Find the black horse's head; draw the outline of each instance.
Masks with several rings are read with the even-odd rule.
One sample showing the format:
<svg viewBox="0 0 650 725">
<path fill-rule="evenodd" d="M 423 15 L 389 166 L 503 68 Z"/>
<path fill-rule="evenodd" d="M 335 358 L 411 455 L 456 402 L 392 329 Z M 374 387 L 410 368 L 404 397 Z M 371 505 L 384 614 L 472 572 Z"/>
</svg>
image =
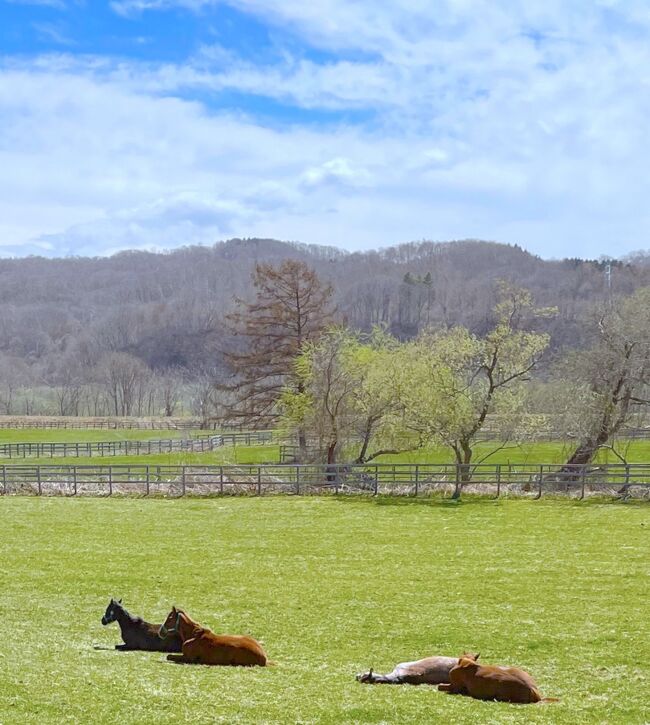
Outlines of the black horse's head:
<svg viewBox="0 0 650 725">
<path fill-rule="evenodd" d="M 118 600 L 112 598 L 101 620 L 102 625 L 107 625 L 117 620 L 117 613 L 123 609 L 121 605 L 122 599 Z"/>
</svg>

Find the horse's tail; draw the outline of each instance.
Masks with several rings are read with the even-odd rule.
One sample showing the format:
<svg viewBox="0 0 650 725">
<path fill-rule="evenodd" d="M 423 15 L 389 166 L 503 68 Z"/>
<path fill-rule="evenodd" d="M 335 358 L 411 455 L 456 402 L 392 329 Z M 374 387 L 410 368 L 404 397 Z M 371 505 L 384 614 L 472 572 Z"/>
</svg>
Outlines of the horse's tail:
<svg viewBox="0 0 650 725">
<path fill-rule="evenodd" d="M 544 697 L 546 698 L 541 698 L 540 703 L 553 703 L 558 702 L 561 700 L 558 698 L 552 698 Z"/>
<path fill-rule="evenodd" d="M 277 662 L 276 661 L 268 660 L 267 658 L 265 665 L 265 666 L 269 667 L 273 667 L 277 666 Z"/>
</svg>

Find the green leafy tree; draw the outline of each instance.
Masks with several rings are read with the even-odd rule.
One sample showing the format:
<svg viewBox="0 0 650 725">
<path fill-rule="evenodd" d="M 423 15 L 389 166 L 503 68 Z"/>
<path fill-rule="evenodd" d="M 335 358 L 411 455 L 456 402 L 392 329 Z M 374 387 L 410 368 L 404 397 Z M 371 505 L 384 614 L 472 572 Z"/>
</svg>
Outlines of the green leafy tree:
<svg viewBox="0 0 650 725">
<path fill-rule="evenodd" d="M 496 324 L 484 337 L 478 337 L 462 327 L 440 332 L 427 332 L 411 343 L 405 345 L 401 352 L 402 362 L 398 367 L 403 377 L 401 391 L 405 426 L 429 441 L 441 443 L 451 448 L 461 473 L 454 496 L 458 498 L 463 483 L 470 480 L 475 443 L 487 423 L 500 433 L 501 447 L 509 441 L 523 437 L 540 422 L 528 412 L 526 404 L 526 384 L 549 344 L 549 335 L 523 329 L 534 318 L 551 314 L 551 310 L 536 309 L 528 291 L 503 284 L 500 288 L 500 300 L 494 309 Z"/>
<path fill-rule="evenodd" d="M 343 328 L 330 329 L 319 341 L 307 345 L 295 363 L 296 378 L 301 385 L 286 389 L 282 399 L 285 425 L 309 431 L 321 459 L 330 464 L 340 462 L 342 455 L 347 453 L 347 459 L 360 463 L 367 462 L 385 453 L 400 452 L 414 447 L 413 436 L 407 441 L 400 435 L 403 431 L 401 393 L 402 378 L 397 369 L 399 342 L 378 328 L 369 335 L 360 335 Z"/>
<path fill-rule="evenodd" d="M 588 349 L 569 353 L 563 364 L 563 381 L 569 393 L 556 411 L 560 427 L 576 436 L 579 442 L 567 460 L 567 464 L 585 464 L 591 462 L 599 449 L 610 445 L 611 440 L 636 417 L 641 417 L 650 403 L 648 388 L 650 384 L 650 288 L 642 288 L 629 297 L 615 299 L 602 306 L 591 319 L 592 343 Z"/>
</svg>

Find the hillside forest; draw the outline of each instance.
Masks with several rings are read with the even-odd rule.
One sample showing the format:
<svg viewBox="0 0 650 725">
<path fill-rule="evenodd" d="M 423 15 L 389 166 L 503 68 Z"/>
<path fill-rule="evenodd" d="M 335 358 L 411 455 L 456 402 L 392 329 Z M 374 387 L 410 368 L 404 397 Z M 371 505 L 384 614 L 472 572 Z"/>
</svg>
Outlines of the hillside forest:
<svg viewBox="0 0 650 725">
<path fill-rule="evenodd" d="M 415 242 L 375 251 L 358 252 L 265 239 L 234 239 L 206 247 L 188 247 L 165 253 L 123 252 L 108 258 L 47 258 L 0 259 L 0 415 L 190 415 L 210 419 L 229 407 L 236 393 L 231 383 L 238 355 L 246 354 L 246 336 L 239 335 L 237 315 L 255 300 L 254 276 L 257 265 L 278 266 L 288 259 L 304 263 L 328 291 L 326 321 L 348 331 L 358 344 L 380 334 L 386 336 L 383 345 L 401 345 L 413 361 L 425 337 L 462 329 L 470 340 L 485 340 L 496 328 L 504 285 L 528 292 L 530 310 L 552 310 L 549 314 L 534 315 L 534 332 L 545 339 L 525 376 L 532 398 L 548 408 L 550 386 L 575 376 L 575 356 L 587 365 L 587 352 L 603 342 L 602 311 L 650 285 L 650 256 L 640 252 L 623 260 L 541 259 L 516 246 L 473 240 L 450 242 Z M 639 386 L 646 372 L 636 370 Z M 636 386 L 633 397 L 644 398 Z"/>
</svg>

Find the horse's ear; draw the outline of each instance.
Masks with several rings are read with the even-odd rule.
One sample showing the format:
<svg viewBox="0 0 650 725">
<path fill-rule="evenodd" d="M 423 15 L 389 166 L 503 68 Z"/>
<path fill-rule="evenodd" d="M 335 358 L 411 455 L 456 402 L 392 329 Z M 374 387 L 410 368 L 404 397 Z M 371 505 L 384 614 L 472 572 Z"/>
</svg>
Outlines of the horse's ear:
<svg viewBox="0 0 650 725">
<path fill-rule="evenodd" d="M 175 604 L 173 607 L 172 605 L 172 612 L 174 613 L 178 612 L 177 611 Z"/>
<path fill-rule="evenodd" d="M 119 605 L 120 604 L 122 603 L 122 599 L 121 597 L 118 601 Z"/>
</svg>

